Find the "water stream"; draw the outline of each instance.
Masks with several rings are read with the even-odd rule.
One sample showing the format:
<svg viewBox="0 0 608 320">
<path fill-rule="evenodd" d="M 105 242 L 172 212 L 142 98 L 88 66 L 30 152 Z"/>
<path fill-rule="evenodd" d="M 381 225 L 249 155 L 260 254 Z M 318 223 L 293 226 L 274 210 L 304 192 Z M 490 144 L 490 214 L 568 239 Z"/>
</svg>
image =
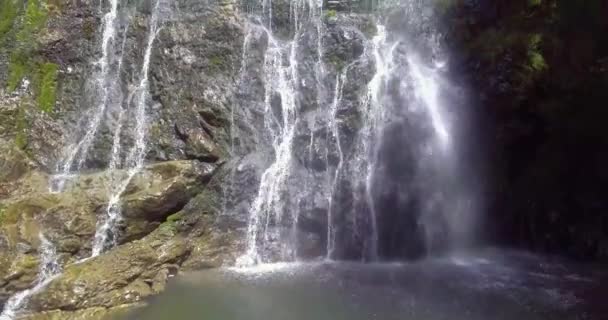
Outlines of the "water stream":
<svg viewBox="0 0 608 320">
<path fill-rule="evenodd" d="M 261 176 L 259 188 L 250 208 L 247 235 L 247 250 L 237 264 L 242 266 L 281 261 L 295 261 L 301 258 L 297 250 L 302 244 L 298 235 L 300 223 L 308 223 L 318 215 L 325 213 L 325 235 L 320 235 L 325 244 L 324 259 L 355 259 L 373 261 L 429 254 L 458 244 L 446 244 L 456 238 L 453 233 L 467 233 L 465 225 L 474 222 L 461 216 L 474 214 L 454 211 L 457 204 L 473 200 L 458 179 L 458 152 L 453 145 L 455 123 L 449 115 L 450 107 L 455 105 L 444 96 L 451 85 L 444 75 L 447 63 L 428 5 L 413 1 L 403 1 L 401 19 L 407 22 L 405 28 L 379 13 L 368 15 L 374 25 L 375 34 L 364 39 L 364 53 L 350 61 L 340 61 L 325 42 L 336 36 L 331 16 L 323 14 L 323 3 L 300 1 L 289 1 L 289 37 L 285 36 L 285 25 L 272 25 L 282 11 L 273 12 L 273 1 L 262 1 L 258 10 L 250 5 L 250 28 L 260 28 L 268 39 L 264 56 L 264 126 L 260 135 L 268 139 L 273 156 Z M 311 41 L 305 39 L 314 37 L 316 59 L 312 77 L 300 68 L 298 50 L 311 50 Z M 302 168 L 295 154 L 302 148 L 296 142 L 302 135 L 302 125 L 308 128 L 308 164 Z M 309 111 L 310 102 L 302 90 L 311 90 L 310 79 L 314 79 L 317 111 Z M 370 63 L 375 70 L 367 82 L 360 75 Z M 347 41 L 358 35 L 350 29 L 338 30 Z M 247 73 L 247 46 L 241 64 L 241 75 Z M 325 158 L 323 168 L 313 168 L 318 157 Z M 350 130 L 358 117 L 361 125 L 354 133 Z M 411 248 L 399 248 L 399 242 L 411 242 Z M 239 81 L 239 86 L 248 86 L 247 81 Z M 253 41 L 247 33 L 246 42 Z M 319 204 L 319 198 L 324 198 L 324 204 Z"/>
<path fill-rule="evenodd" d="M 113 65 L 117 59 L 121 61 L 124 50 L 120 52 L 120 57 L 114 57 L 114 47 L 117 43 L 118 30 L 119 0 L 110 0 L 110 10 L 103 16 L 102 23 L 101 56 L 94 64 L 97 70 L 92 79 L 97 104 L 85 121 L 85 131 L 83 136 L 76 142 L 70 145 L 66 149 L 66 155 L 58 164 L 58 172 L 52 179 L 49 185 L 51 192 L 61 192 L 64 188 L 66 183 L 71 177 L 79 172 L 85 162 L 91 147 L 94 141 L 107 109 L 110 104 L 116 103 L 120 103 L 121 97 L 119 82 L 120 72 L 113 69 Z"/>
<path fill-rule="evenodd" d="M 148 121 L 146 115 L 149 97 L 149 69 L 153 45 L 159 30 L 159 8 L 162 0 L 157 0 L 153 9 L 150 21 L 147 41 L 142 64 L 139 83 L 129 95 L 127 107 L 135 106 L 133 113 L 135 120 L 135 128 L 133 134 L 134 143 L 124 159 L 124 165 L 120 168 L 127 173 L 118 181 L 113 181 L 106 211 L 106 216 L 98 222 L 92 250 L 93 257 L 98 255 L 108 248 L 115 246 L 117 233 L 116 225 L 121 219 L 121 197 L 134 176 L 143 168 L 146 152 L 146 141 Z M 119 166 L 121 145 L 120 136 L 121 126 L 117 126 L 114 136 L 112 158 L 109 169 L 114 170 Z M 122 108 L 120 115 L 125 114 Z"/>
<path fill-rule="evenodd" d="M 61 269 L 55 247 L 42 233 L 39 233 L 40 246 L 38 250 L 39 254 L 39 269 L 37 277 L 33 287 L 17 293 L 8 299 L 0 316 L 0 320 L 14 320 L 26 306 L 29 298 L 42 290 L 57 276 L 61 273 Z"/>
</svg>

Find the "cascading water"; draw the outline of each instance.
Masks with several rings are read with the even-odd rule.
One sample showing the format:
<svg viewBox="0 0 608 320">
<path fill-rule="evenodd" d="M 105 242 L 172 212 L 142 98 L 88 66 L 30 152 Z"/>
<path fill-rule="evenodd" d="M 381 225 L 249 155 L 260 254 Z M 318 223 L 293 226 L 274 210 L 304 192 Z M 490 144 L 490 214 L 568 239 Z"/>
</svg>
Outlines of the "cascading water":
<svg viewBox="0 0 608 320">
<path fill-rule="evenodd" d="M 455 192 L 451 187 L 462 189 L 453 171 L 458 170 L 453 142 L 452 124 L 446 109 L 445 86 L 449 85 L 442 73 L 446 67 L 429 5 L 406 0 L 397 7 L 402 11 L 397 17 L 365 13 L 375 21 L 375 35 L 362 38 L 362 53 L 353 48 L 335 51 L 335 40 L 340 39 L 348 43 L 362 36 L 352 29 L 336 27 L 330 15 L 323 15 L 323 3 L 289 1 L 289 38 L 285 40 L 285 26 L 281 24 L 282 2 L 264 1 L 261 6 L 262 19 L 252 19 L 249 26 L 263 30 L 267 38 L 264 60 L 264 123 L 261 135 L 267 138 L 273 157 L 261 176 L 260 185 L 249 212 L 246 253 L 236 262 L 240 266 L 281 261 L 293 261 L 301 258 L 300 248 L 313 234 L 324 247 L 324 252 L 307 253 L 306 257 L 324 257 L 328 259 L 350 259 L 370 261 L 414 257 L 442 250 L 454 231 L 455 204 L 465 192 Z M 305 55 L 298 59 L 298 49 L 316 57 L 312 64 Z M 352 16 L 345 15 L 341 18 L 348 24 Z M 308 234 L 308 239 L 300 239 L 302 231 Z M 255 14 L 255 6 L 248 5 L 249 10 Z M 372 73 L 366 73 L 368 66 L 374 67 Z M 317 83 L 314 89 L 309 85 L 311 80 Z M 243 52 L 243 66 L 248 53 Z M 310 40 L 312 30 L 317 38 Z"/>
<path fill-rule="evenodd" d="M 111 0 L 109 10 L 102 19 L 103 23 L 101 45 L 101 57 L 95 62 L 95 66 L 98 70 L 93 78 L 94 92 L 95 96 L 99 97 L 96 106 L 89 117 L 86 121 L 84 136 L 77 142 L 67 147 L 65 159 L 58 163 L 58 174 L 53 177 L 50 186 L 50 192 L 60 192 L 64 189 L 66 181 L 75 173 L 77 174 L 82 167 L 85 161 L 104 117 L 108 105 L 121 100 L 120 90 L 118 86 L 119 72 L 114 72 L 113 67 L 115 59 L 113 47 L 114 49 L 118 32 L 117 28 L 118 10 L 119 0 Z M 122 60 L 122 55 L 124 51 L 121 51 L 119 60 Z"/>
<path fill-rule="evenodd" d="M 4 309 L 0 315 L 0 320 L 14 320 L 26 306 L 29 298 L 44 289 L 61 271 L 61 267 L 58 261 L 58 258 L 55 247 L 41 232 L 39 235 L 40 245 L 38 250 L 39 252 L 39 269 L 36 281 L 33 287 L 20 292 L 11 297 L 6 303 Z"/>
<path fill-rule="evenodd" d="M 267 84 L 265 99 L 266 113 L 265 126 L 270 134 L 275 154 L 275 161 L 262 175 L 259 192 L 253 204 L 247 235 L 248 247 L 246 255 L 242 258 L 240 264 L 255 264 L 261 262 L 263 258 L 258 250 L 258 238 L 261 232 L 265 242 L 276 236 L 270 229 L 271 220 L 279 224 L 282 217 L 281 193 L 289 173 L 291 162 L 291 146 L 293 139 L 295 127 L 296 107 L 294 83 L 295 70 L 295 61 L 290 59 L 290 65 L 286 67 L 282 66 L 284 55 L 284 48 L 272 35 L 270 31 L 266 29 L 269 42 L 265 57 L 265 73 Z M 279 120 L 272 115 L 271 102 L 274 94 L 278 94 L 281 98 L 282 108 L 282 116 Z M 296 43 L 288 43 L 291 59 L 296 49 Z"/>
<path fill-rule="evenodd" d="M 116 225 L 121 219 L 121 207 L 120 199 L 133 177 L 140 171 L 144 164 L 146 150 L 147 120 L 146 114 L 149 97 L 149 68 L 153 45 L 159 30 L 159 8 L 162 0 L 157 0 L 153 9 L 148 34 L 147 42 L 140 74 L 140 80 L 136 88 L 129 96 L 127 108 L 133 104 L 135 105 L 134 114 L 135 118 L 134 143 L 130 150 L 127 154 L 122 169 L 126 171 L 126 177 L 124 177 L 118 182 L 114 181 L 107 206 L 106 215 L 103 220 L 99 221 L 96 231 L 92 251 L 92 257 L 96 256 L 100 254 L 107 248 L 116 245 Z M 120 164 L 120 133 L 121 126 L 118 126 L 114 136 L 114 144 L 112 150 L 112 157 L 109 170 L 115 170 Z M 122 109 L 120 115 L 124 113 Z"/>
<path fill-rule="evenodd" d="M 147 40 L 137 84 L 135 84 L 124 100 L 121 84 L 121 75 L 129 27 L 129 22 L 124 26 L 122 41 L 117 41 L 119 25 L 119 1 L 111 0 L 108 12 L 104 15 L 103 22 L 101 46 L 101 56 L 95 65 L 98 69 L 93 78 L 94 94 L 98 101 L 91 115 L 85 119 L 84 134 L 78 142 L 70 145 L 66 148 L 66 156 L 58 165 L 59 173 L 50 180 L 50 192 L 63 192 L 66 181 L 81 170 L 92 146 L 108 112 L 118 112 L 113 125 L 108 127 L 112 134 L 112 146 L 107 169 L 111 177 L 108 193 L 108 201 L 104 216 L 98 221 L 91 256 L 97 256 L 106 249 L 115 245 L 117 233 L 116 225 L 121 219 L 120 199 L 132 179 L 143 166 L 146 152 L 147 118 L 146 114 L 149 97 L 149 69 L 153 46 L 159 30 L 162 0 L 155 1 L 152 11 Z M 126 142 L 133 143 L 128 151 L 123 150 Z M 132 119 L 134 124 L 133 128 L 125 127 Z M 125 134 L 129 136 L 132 141 L 124 141 Z"/>
<path fill-rule="evenodd" d="M 280 248 L 276 254 L 280 260 L 292 260 L 296 258 L 296 250 L 293 244 L 293 233 L 288 234 L 288 239 L 282 236 L 282 225 L 288 217 L 292 227 L 287 229 L 292 230 L 297 222 L 297 215 L 288 216 L 285 205 L 288 180 L 290 176 L 293 158 L 292 151 L 298 116 L 299 103 L 296 90 L 299 86 L 299 73 L 296 55 L 298 51 L 298 40 L 301 35 L 302 19 L 315 15 L 318 4 L 304 1 L 290 2 L 289 15 L 293 31 L 293 38 L 286 41 L 276 38 L 273 31 L 273 22 L 272 0 L 263 1 L 261 10 L 265 27 L 250 23 L 250 27 L 262 29 L 268 40 L 264 56 L 264 131 L 270 141 L 274 155 L 274 161 L 262 174 L 259 189 L 251 207 L 247 233 L 247 251 L 236 263 L 242 266 L 271 261 L 274 257 L 268 257 L 268 243 L 278 244 Z M 279 101 L 281 110 L 276 111 L 275 104 Z"/>
</svg>

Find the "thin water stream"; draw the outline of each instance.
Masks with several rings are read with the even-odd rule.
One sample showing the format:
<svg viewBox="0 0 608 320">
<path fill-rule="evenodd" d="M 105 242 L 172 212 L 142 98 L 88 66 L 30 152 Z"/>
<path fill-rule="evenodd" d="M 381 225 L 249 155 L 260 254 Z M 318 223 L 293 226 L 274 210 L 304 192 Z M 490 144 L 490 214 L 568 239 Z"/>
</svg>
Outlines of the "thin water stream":
<svg viewBox="0 0 608 320">
<path fill-rule="evenodd" d="M 0 320 L 14 320 L 27 305 L 29 298 L 42 290 L 57 276 L 61 273 L 61 269 L 55 247 L 41 232 L 39 235 L 40 245 L 38 250 L 39 252 L 39 269 L 37 278 L 33 287 L 17 293 L 8 299 L 0 316 Z"/>
<path fill-rule="evenodd" d="M 134 105 L 135 128 L 133 133 L 134 143 L 124 159 L 124 165 L 121 169 L 126 171 L 126 176 L 119 181 L 114 181 L 111 189 L 112 191 L 110 195 L 106 210 L 106 216 L 98 222 L 98 226 L 96 230 L 92 251 L 92 256 L 94 257 L 100 254 L 106 249 L 116 245 L 116 238 L 117 234 L 116 225 L 121 219 L 121 197 L 124 192 L 135 175 L 143 168 L 146 152 L 146 142 L 148 122 L 146 114 L 149 101 L 149 69 L 153 45 L 160 28 L 159 23 L 159 8 L 161 4 L 161 0 L 156 0 L 150 20 L 149 30 L 140 73 L 140 79 L 138 85 L 129 96 L 128 106 Z M 114 140 L 112 160 L 110 164 L 110 170 L 115 170 L 120 158 L 120 152 L 121 146 L 119 126 L 116 131 Z"/>
</svg>

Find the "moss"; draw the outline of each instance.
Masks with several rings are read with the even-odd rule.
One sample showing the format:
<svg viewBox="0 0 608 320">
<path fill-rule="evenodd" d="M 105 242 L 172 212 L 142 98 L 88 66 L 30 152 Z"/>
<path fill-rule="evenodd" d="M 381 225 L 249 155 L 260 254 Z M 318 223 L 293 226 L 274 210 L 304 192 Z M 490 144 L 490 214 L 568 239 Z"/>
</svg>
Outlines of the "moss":
<svg viewBox="0 0 608 320">
<path fill-rule="evenodd" d="M 94 22 L 91 20 L 86 20 L 83 25 L 83 31 L 82 29 L 85 38 L 88 40 L 92 40 L 94 37 L 95 33 L 95 29 Z"/>
<path fill-rule="evenodd" d="M 25 112 L 23 107 L 22 106 L 19 110 L 19 114 L 17 115 L 16 124 L 16 128 L 15 143 L 16 147 L 24 151 L 27 146 L 27 134 L 26 136 L 27 122 L 25 116 Z"/>
<path fill-rule="evenodd" d="M 219 56 L 214 56 L 209 59 L 210 64 L 214 66 L 221 66 L 223 63 L 223 59 Z"/>
<path fill-rule="evenodd" d="M 227 62 L 225 57 L 219 54 L 218 54 L 211 56 L 208 61 L 209 65 L 209 68 L 213 71 L 218 72 L 222 70 L 226 67 Z"/>
<path fill-rule="evenodd" d="M 183 220 L 183 215 L 180 211 L 176 213 L 171 215 L 167 217 L 165 222 L 158 227 L 162 229 L 160 230 L 164 230 L 172 232 L 176 232 L 177 228 L 177 224 L 182 218 Z"/>
<path fill-rule="evenodd" d="M 12 29 L 16 19 L 18 11 L 17 5 L 15 4 L 13 0 L 0 0 L 0 41 L 2 41 L 5 34 L 9 32 Z"/>
<path fill-rule="evenodd" d="M 327 57 L 328 62 L 334 66 L 337 71 L 341 71 L 345 66 L 345 62 L 339 57 L 335 55 L 331 55 Z"/>
<path fill-rule="evenodd" d="M 528 61 L 528 65 L 531 70 L 537 72 L 545 70 L 547 67 L 547 65 L 544 58 L 542 54 L 538 52 L 529 52 Z"/>
<path fill-rule="evenodd" d="M 182 219 L 183 217 L 182 213 L 180 212 L 173 214 L 167 217 L 166 220 L 168 222 L 176 222 Z"/>
<path fill-rule="evenodd" d="M 21 45 L 25 45 L 29 46 L 33 45 L 34 40 L 33 35 L 40 31 L 45 24 L 46 24 L 48 11 L 47 10 L 46 3 L 42 2 L 39 0 L 28 0 L 26 9 L 21 28 L 17 34 L 17 39 Z"/>
<path fill-rule="evenodd" d="M 57 74 L 58 66 L 53 63 L 43 63 L 39 69 L 39 76 L 38 99 L 38 105 L 41 110 L 48 113 L 52 111 L 54 107 L 56 100 L 57 78 Z"/>
<path fill-rule="evenodd" d="M 6 212 L 6 208 L 4 204 L 0 204 L 0 225 L 2 225 L 2 223 L 3 223 Z"/>
<path fill-rule="evenodd" d="M 337 15 L 337 11 L 332 9 L 325 11 L 325 17 L 328 19 L 335 18 Z"/>
<path fill-rule="evenodd" d="M 32 255 L 22 255 L 21 258 L 16 261 L 16 268 L 14 269 L 21 270 L 32 270 L 38 268 L 39 262 L 38 258 Z"/>
<path fill-rule="evenodd" d="M 11 54 L 8 67 L 9 72 L 8 83 L 7 81 L 8 90 L 11 92 L 18 88 L 20 86 L 23 79 L 29 71 L 28 64 L 28 59 L 27 55 L 22 54 L 19 52 L 15 52 Z"/>
<path fill-rule="evenodd" d="M 533 34 L 529 36 L 528 43 L 528 50 L 527 54 L 528 58 L 527 66 L 530 71 L 535 72 L 544 71 L 547 67 L 547 65 L 541 51 L 542 36 L 539 34 Z"/>
</svg>

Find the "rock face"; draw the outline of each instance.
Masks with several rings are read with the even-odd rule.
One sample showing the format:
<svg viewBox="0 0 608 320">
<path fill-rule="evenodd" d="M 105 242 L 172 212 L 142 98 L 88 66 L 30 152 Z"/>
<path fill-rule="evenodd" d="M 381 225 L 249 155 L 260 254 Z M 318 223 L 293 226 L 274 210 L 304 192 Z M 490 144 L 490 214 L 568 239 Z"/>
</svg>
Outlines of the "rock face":
<svg viewBox="0 0 608 320">
<path fill-rule="evenodd" d="M 446 35 L 453 53 L 453 75 L 458 81 L 470 84 L 471 103 L 477 105 L 474 122 L 484 134 L 476 136 L 468 133 L 465 138 L 483 147 L 468 151 L 482 157 L 482 170 L 487 178 L 487 237 L 499 243 L 547 252 L 564 254 L 583 259 L 608 259 L 608 209 L 604 191 L 608 185 L 608 172 L 606 168 L 608 141 L 604 121 L 608 113 L 603 106 L 608 98 L 605 88 L 608 84 L 608 45 L 595 39 L 608 31 L 605 13 L 608 8 L 604 1 L 575 2 L 562 0 L 534 4 L 477 0 L 462 3 L 446 11 Z M 479 155 L 479 149 L 487 150 L 486 155 Z"/>
<path fill-rule="evenodd" d="M 137 129 L 131 109 L 138 88 L 155 0 L 120 4 L 110 54 L 113 59 L 110 68 L 116 75 L 105 83 L 113 92 L 79 174 L 69 177 L 62 192 L 48 192 L 68 149 L 82 139 L 98 104 L 99 84 L 94 76 L 100 72 L 103 15 L 109 8 L 92 1 L 42 1 L 46 19 L 25 44 L 22 23 L 26 10 L 18 10 L 8 29 L 0 29 L 0 304 L 36 281 L 41 263 L 41 233 L 55 246 L 63 272 L 30 298 L 26 319 L 99 319 L 134 305 L 163 290 L 167 279 L 180 271 L 232 265 L 246 249 L 245 241 L 250 214 L 264 174 L 276 157 L 275 138 L 269 131 L 284 129 L 281 94 L 269 94 L 268 84 L 274 80 L 263 75 L 271 62 L 286 67 L 288 58 L 297 60 L 294 107 L 299 119 L 294 123 L 289 174 L 282 186 L 282 210 L 299 213 L 292 236 L 297 239 L 297 257 L 316 258 L 328 255 L 328 214 L 331 209 L 337 222 L 334 239 L 340 244 L 334 254 L 340 258 L 361 260 L 367 243 L 360 235 L 370 229 L 370 218 L 356 219 L 350 213 L 365 209 L 353 199 L 364 191 L 356 183 L 359 145 L 355 134 L 361 130 L 368 87 L 376 69 L 371 44 L 376 31 L 373 15 L 328 11 L 314 21 L 303 19 L 296 28 L 290 1 L 272 0 L 272 32 L 230 1 L 163 0 L 158 13 L 161 22 L 150 56 L 146 109 L 147 125 L 145 165 L 133 175 L 119 199 L 121 216 L 112 235 L 116 246 L 89 260 L 96 231 L 107 213 L 111 187 L 131 174 L 127 169 L 109 169 L 115 139 L 120 138 L 123 158 L 136 143 L 133 134 Z M 419 198 L 411 197 L 407 203 L 393 193 L 378 194 L 385 223 L 378 226 L 390 235 L 381 240 L 385 256 L 417 256 L 422 245 L 414 240 L 396 249 L 394 244 L 405 241 L 398 235 L 421 238 L 416 216 L 397 216 L 394 212 L 409 211 Z M 426 179 L 401 168 L 402 163 L 412 163 L 412 149 L 398 133 L 421 125 L 416 117 L 389 126 L 379 152 L 396 155 L 393 162 L 382 163 L 383 171 L 375 183 L 393 190 Z M 486 75 L 473 82 L 483 88 L 479 98 L 493 105 L 514 92 L 506 89 L 502 67 L 463 53 L 460 64 L 496 75 L 487 87 L 480 84 Z M 430 31 L 421 15 L 405 21 L 388 16 L 386 28 L 410 30 L 399 39 L 423 47 L 430 46 L 416 37 Z M 294 56 L 269 62 L 268 48 L 296 44 Z M 33 67 L 22 71 L 15 56 L 27 47 L 27 63 Z M 606 253 L 605 239 L 593 235 L 591 249 Z M 532 222 L 511 222 L 526 214 L 505 217 L 511 228 L 523 228 Z M 590 207 L 601 210 L 598 192 L 589 190 Z M 531 173 L 509 186 L 519 186 L 535 179 Z M 44 96 L 54 95 L 54 109 L 48 110 Z M 283 228 L 292 221 L 279 221 L 270 227 Z M 48 65 L 56 66 L 57 74 L 45 74 Z M 528 237 L 540 237 L 536 223 Z M 269 249 L 268 258 L 278 257 L 283 253 Z M 397 46 L 397 56 L 408 50 Z M 279 249 L 280 238 L 270 240 Z M 549 143 L 548 154 L 558 151 Z M 424 134 L 408 139 L 426 140 Z M 513 62 L 507 53 L 502 62 Z M 336 201 L 327 201 L 330 193 Z"/>
<path fill-rule="evenodd" d="M 121 171 L 96 173 L 78 176 L 63 193 L 49 193 L 47 183 L 50 179 L 42 173 L 33 171 L 11 186 L 15 188 L 11 197 L 0 200 L 2 207 L 2 219 L 0 229 L 0 238 L 2 242 L 1 260 L 8 262 L 3 264 L 0 276 L 3 280 L 2 287 L 4 297 L 17 290 L 27 288 L 36 277 L 38 261 L 39 233 L 43 233 L 55 246 L 64 263 L 71 263 L 78 259 L 89 256 L 97 222 L 105 213 L 105 205 L 108 200 L 108 180 L 127 173 Z M 134 177 L 123 195 L 123 219 L 119 225 L 119 233 L 118 244 L 141 238 L 155 229 L 171 215 L 179 211 L 197 191 L 207 183 L 216 168 L 212 165 L 199 163 L 195 161 L 174 161 L 150 165 Z"/>
<path fill-rule="evenodd" d="M 96 229 L 105 216 L 112 186 L 130 174 L 125 170 L 107 170 L 112 152 L 113 134 L 120 122 L 120 106 L 129 107 L 138 79 L 155 1 L 148 1 L 119 8 L 115 23 L 116 33 L 111 43 L 113 62 L 109 69 L 117 75 L 110 80 L 111 98 L 79 174 L 69 177 L 61 192 L 49 192 L 56 179 L 53 175 L 66 157 L 66 152 L 84 136 L 101 94 L 95 75 L 99 73 L 104 13 L 94 2 L 59 1 L 56 8 L 43 2 L 39 8 L 46 18 L 25 43 L 17 36 L 24 27 L 19 20 L 28 13 L 18 8 L 10 28 L 0 34 L 0 40 L 7 44 L 0 52 L 0 260 L 0 304 L 13 294 L 33 286 L 40 266 L 41 233 L 55 246 L 63 273 L 29 300 L 33 319 L 75 318 L 92 319 L 117 306 L 134 304 L 162 290 L 168 277 L 180 270 L 214 267 L 232 263 L 242 253 L 251 203 L 256 194 L 262 172 L 268 167 L 270 151 L 267 138 L 259 135 L 264 131 L 264 56 L 269 44 L 268 35 L 261 29 L 253 30 L 245 15 L 230 1 L 216 3 L 184 0 L 161 4 L 158 15 L 162 21 L 150 57 L 146 165 L 132 177 L 121 196 L 120 206 L 121 216 L 113 235 L 117 247 L 97 257 L 77 262 L 90 256 Z M 357 60 L 363 62 L 348 69 L 340 127 L 344 132 L 356 130 L 358 121 L 357 100 L 374 69 L 364 56 L 365 43 L 372 35 L 369 16 L 340 14 L 320 19 L 324 31 L 322 41 L 327 49 L 323 62 L 329 69 L 322 81 L 328 89 L 320 101 L 313 70 L 317 60 L 317 25 L 311 21 L 303 25 L 298 53 L 301 95 L 300 112 L 313 122 L 298 122 L 296 141 L 311 141 L 309 126 L 315 121 L 323 128 L 336 77 L 343 68 Z M 303 214 L 301 225 L 302 256 L 316 257 L 324 254 L 327 206 L 321 203 Z M 42 88 L 38 80 L 39 70 L 28 70 L 14 83 L 16 65 L 13 57 L 21 46 L 27 47 L 28 61 L 34 65 L 53 64 L 58 69 L 53 83 L 54 108 L 42 110 Z M 294 36 L 289 1 L 276 1 L 276 35 L 286 39 Z M 318 153 L 312 163 L 308 161 L 307 144 L 301 143 L 295 150 L 300 178 L 310 167 L 322 176 L 326 163 Z M 133 144 L 134 123 L 130 121 L 124 123 L 120 137 L 127 151 Z M 328 132 L 318 129 L 313 142 L 320 149 L 326 149 Z M 344 145 L 353 144 L 345 138 Z"/>
<path fill-rule="evenodd" d="M 266 74 L 269 62 L 282 69 L 289 61 L 269 61 L 274 46 L 284 50 L 289 42 L 298 47 L 291 58 L 297 60 L 293 92 L 298 119 L 294 123 L 289 174 L 282 195 L 286 210 L 299 213 L 300 218 L 293 229 L 299 258 L 316 258 L 327 255 L 328 211 L 336 212 L 335 220 L 345 220 L 344 227 L 337 228 L 341 258 L 360 259 L 363 240 L 356 236 L 355 224 L 366 225 L 368 221 L 355 221 L 345 213 L 353 211 L 354 177 L 358 144 L 355 135 L 361 128 L 367 88 L 375 70 L 371 45 L 376 32 L 373 15 L 331 11 L 311 19 L 298 10 L 301 20 L 296 26 L 290 1 L 273 1 L 272 32 L 258 19 L 250 17 L 230 1 L 214 2 L 187 0 L 119 4 L 108 51 L 102 52 L 105 14 L 110 8 L 107 2 L 100 11 L 97 3 L 62 1 L 55 6 L 42 0 L 45 19 L 25 45 L 19 35 L 25 10 L 16 10 L 18 17 L 0 40 L 18 44 L 2 47 L 0 62 L 0 204 L 0 302 L 34 284 L 41 264 L 41 233 L 55 246 L 63 272 L 28 299 L 29 319 L 93 319 L 162 291 L 167 278 L 183 270 L 231 265 L 246 250 L 245 240 L 253 201 L 258 194 L 263 172 L 270 167 L 277 152 L 269 130 L 280 130 L 282 96 L 268 88 L 276 75 Z M 120 169 L 138 145 L 135 136 L 138 129 L 133 105 L 139 92 L 145 54 L 153 22 L 161 21 L 151 50 L 147 77 L 145 165 L 132 176 L 130 169 Z M 90 260 L 94 236 L 108 213 L 108 202 L 119 181 L 129 181 L 118 201 L 121 217 L 110 235 L 115 246 Z M 74 149 L 92 129 L 100 97 L 108 96 L 90 147 L 77 164 L 67 166 L 78 173 L 56 177 Z M 27 46 L 27 62 L 42 69 L 19 72 L 14 56 Z M 45 75 L 43 66 L 54 65 L 57 74 Z M 60 177 L 66 183 L 58 192 L 51 192 Z M 50 92 L 55 98 L 53 110 L 44 99 Z M 334 188 L 339 202 L 326 200 Z M 305 187 L 306 202 L 298 192 L 304 183 Z M 269 250 L 269 257 L 279 257 L 281 252 Z M 329 176 L 335 176 L 335 183 L 327 183 Z M 110 57 L 104 68 L 102 57 Z M 119 150 L 114 148 L 117 140 L 121 141 Z M 272 228 L 286 228 L 279 223 Z"/>
</svg>

